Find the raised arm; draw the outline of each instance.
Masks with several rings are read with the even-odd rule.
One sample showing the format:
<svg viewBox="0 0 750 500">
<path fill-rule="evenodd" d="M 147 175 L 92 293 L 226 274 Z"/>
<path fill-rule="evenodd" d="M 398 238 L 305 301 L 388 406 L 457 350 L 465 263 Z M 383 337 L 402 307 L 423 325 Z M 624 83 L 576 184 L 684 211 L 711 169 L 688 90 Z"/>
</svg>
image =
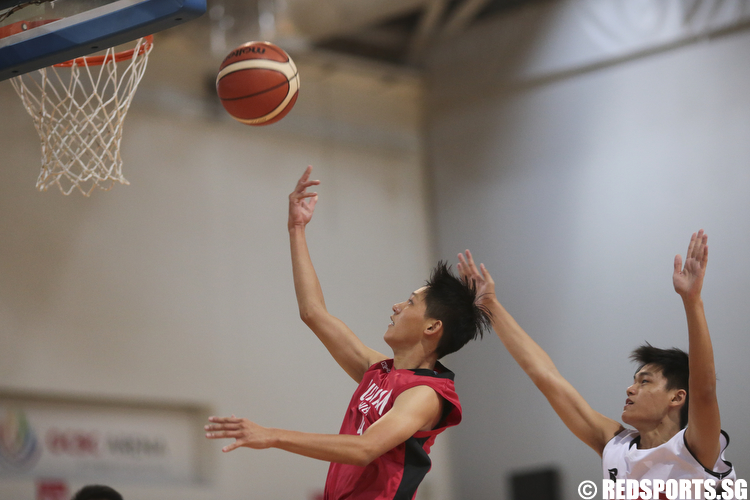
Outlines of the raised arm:
<svg viewBox="0 0 750 500">
<path fill-rule="evenodd" d="M 319 281 L 312 263 L 306 241 L 305 230 L 306 226 L 311 220 L 318 197 L 317 193 L 306 191 L 310 187 L 320 184 L 320 180 L 309 180 L 312 167 L 308 167 L 289 196 L 289 211 L 288 228 L 290 236 L 291 254 L 295 289 L 301 319 L 319 338 L 340 366 L 357 382 L 361 380 L 364 373 L 371 365 L 387 357 L 368 347 L 339 319 L 328 313 Z"/>
<path fill-rule="evenodd" d="M 689 345 L 689 390 L 688 425 L 685 436 L 687 444 L 696 458 L 704 467 L 712 469 L 720 453 L 720 434 L 721 428 L 719 408 L 716 393 L 716 378 L 712 346 L 701 296 L 702 285 L 708 258 L 707 235 L 702 230 L 692 235 L 683 267 L 682 256 L 676 255 L 674 262 L 673 282 L 675 290 L 682 298 L 687 318 Z"/>
<path fill-rule="evenodd" d="M 492 314 L 492 322 L 494 330 L 509 352 L 546 398 L 566 426 L 580 439 L 600 455 L 608 441 L 623 429 L 621 424 L 595 411 L 559 372 L 549 356 L 520 326 L 504 308 L 496 298 L 494 281 L 483 264 L 477 269 L 471 254 L 467 249 L 466 256 L 459 254 L 458 270 L 463 278 L 473 280 L 477 288 L 478 299 Z"/>
<path fill-rule="evenodd" d="M 363 466 L 404 442 L 417 432 L 431 430 L 439 421 L 443 402 L 434 390 L 426 386 L 418 386 L 405 391 L 397 397 L 392 408 L 360 435 L 332 434 L 318 434 L 263 427 L 246 419 L 234 417 L 209 417 L 210 424 L 205 426 L 207 439 L 234 438 L 234 442 L 224 447 L 223 451 L 228 452 L 241 447 L 256 449 L 277 448 L 308 457 L 325 461 Z"/>
</svg>

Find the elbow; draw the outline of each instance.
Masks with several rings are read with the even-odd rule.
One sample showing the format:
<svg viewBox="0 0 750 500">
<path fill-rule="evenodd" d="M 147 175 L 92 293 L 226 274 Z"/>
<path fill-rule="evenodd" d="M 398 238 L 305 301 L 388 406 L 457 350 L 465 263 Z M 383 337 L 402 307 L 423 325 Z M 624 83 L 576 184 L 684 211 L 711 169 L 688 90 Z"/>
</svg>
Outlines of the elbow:
<svg viewBox="0 0 750 500">
<path fill-rule="evenodd" d="M 382 444 L 374 440 L 373 436 L 369 436 L 365 433 L 357 438 L 349 448 L 349 464 L 364 467 L 368 465 L 380 456 L 387 450 L 382 450 Z"/>
<path fill-rule="evenodd" d="M 312 315 L 310 311 L 306 310 L 300 309 L 300 318 L 303 322 L 304 323 L 309 326 L 311 324 L 312 320 Z"/>
<path fill-rule="evenodd" d="M 369 465 L 374 459 L 375 458 L 369 458 L 361 457 L 363 458 L 358 458 L 354 459 L 352 465 L 358 466 L 361 467 L 365 467 Z"/>
<path fill-rule="evenodd" d="M 358 446 L 353 455 L 352 460 L 352 464 L 357 466 L 364 467 L 368 465 L 377 458 L 381 455 L 380 451 L 366 445 Z"/>
<path fill-rule="evenodd" d="M 300 308 L 300 318 L 307 326 L 311 328 L 319 322 L 321 316 L 321 312 L 315 308 L 311 308 Z"/>
</svg>

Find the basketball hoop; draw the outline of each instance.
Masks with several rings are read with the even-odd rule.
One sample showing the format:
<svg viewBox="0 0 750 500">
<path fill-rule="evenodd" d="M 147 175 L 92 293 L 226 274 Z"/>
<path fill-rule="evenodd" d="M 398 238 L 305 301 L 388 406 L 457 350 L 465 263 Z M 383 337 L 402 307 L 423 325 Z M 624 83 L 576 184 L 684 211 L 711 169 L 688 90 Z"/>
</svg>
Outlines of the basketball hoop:
<svg viewBox="0 0 750 500">
<path fill-rule="evenodd" d="M 12 78 L 12 84 L 32 118 L 42 143 L 42 169 L 36 185 L 38 191 L 46 191 L 51 185 L 57 185 L 63 194 L 68 195 L 76 188 L 87 197 L 97 188 L 107 191 L 113 188 L 115 182 L 130 184 L 121 173 L 122 162 L 120 148 L 124 120 L 136 89 L 145 71 L 149 54 L 153 46 L 153 35 L 136 40 L 135 48 L 121 52 L 115 52 L 114 48 L 107 49 L 104 55 L 82 57 Z"/>
</svg>

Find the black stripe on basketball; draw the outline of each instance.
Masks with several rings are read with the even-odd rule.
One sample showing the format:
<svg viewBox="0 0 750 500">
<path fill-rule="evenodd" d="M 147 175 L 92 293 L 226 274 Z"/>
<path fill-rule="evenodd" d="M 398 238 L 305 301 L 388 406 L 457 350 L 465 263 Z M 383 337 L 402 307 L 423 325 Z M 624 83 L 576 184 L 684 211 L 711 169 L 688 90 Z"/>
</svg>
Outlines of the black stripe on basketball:
<svg viewBox="0 0 750 500">
<path fill-rule="evenodd" d="M 289 62 L 290 59 L 287 53 L 281 49 L 274 45 L 270 44 L 266 47 L 272 50 L 281 56 L 284 57 L 284 62 Z"/>
</svg>

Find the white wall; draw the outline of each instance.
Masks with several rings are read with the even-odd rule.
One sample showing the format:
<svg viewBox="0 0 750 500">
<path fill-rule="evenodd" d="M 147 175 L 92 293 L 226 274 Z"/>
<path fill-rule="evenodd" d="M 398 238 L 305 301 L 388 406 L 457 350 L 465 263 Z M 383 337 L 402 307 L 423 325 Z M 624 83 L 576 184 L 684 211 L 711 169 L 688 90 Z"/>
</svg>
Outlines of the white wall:
<svg viewBox="0 0 750 500">
<path fill-rule="evenodd" d="M 302 95 L 291 115 L 267 130 L 235 125 L 203 95 L 219 63 L 195 48 L 205 42 L 186 24 L 184 36 L 172 30 L 157 38 L 157 47 L 126 124 L 123 155 L 129 185 L 90 198 L 35 192 L 40 147 L 33 127 L 9 83 L 0 83 L 0 389 L 57 395 L 209 405 L 215 412 L 243 414 L 265 424 L 315 432 L 336 432 L 353 386 L 297 318 L 286 241 L 286 196 L 308 162 L 315 165 L 321 201 L 308 236 L 329 306 L 377 349 L 392 303 L 421 284 L 435 257 L 452 259 L 469 246 L 495 275 L 501 299 L 595 408 L 616 419 L 634 368 L 626 354 L 645 339 L 662 346 L 686 346 L 682 308 L 670 285 L 672 256 L 684 252 L 690 232 L 703 227 L 710 233 L 711 262 L 704 295 L 713 334 L 724 427 L 733 439 L 727 456 L 737 464 L 740 478 L 748 461 L 749 437 L 742 417 L 748 411 L 748 34 L 743 31 L 694 44 L 693 32 L 731 27 L 725 11 L 741 4 L 700 2 L 690 19 L 700 30 L 633 30 L 592 50 L 590 31 L 570 29 L 596 1 L 541 3 L 438 47 L 428 68 L 426 152 L 421 147 L 420 82 L 411 76 L 300 60 Z M 565 500 L 578 498 L 574 488 L 583 480 L 600 478 L 600 460 L 564 428 L 545 401 L 493 336 L 450 356 L 445 363 L 456 371 L 465 422 L 439 439 L 432 455 L 436 464 L 420 491 L 420 499 L 450 500 L 452 478 L 460 492 L 456 499 L 505 499 L 507 475 L 512 471 L 549 464 L 562 468 Z M 116 484 L 128 499 L 305 499 L 322 487 L 327 465 L 274 450 L 239 450 L 226 457 L 211 443 L 215 481 L 193 489 Z M 33 480 L 1 481 L 0 498 L 33 498 Z M 425 192 L 422 162 L 424 154 L 431 166 L 432 193 Z"/>
<path fill-rule="evenodd" d="M 0 84 L 2 162 L 0 187 L 0 388 L 22 393 L 206 405 L 219 415 L 235 413 L 266 425 L 313 432 L 337 433 L 354 385 L 297 317 L 286 231 L 287 196 L 308 163 L 315 166 L 314 177 L 321 179 L 320 200 L 307 236 L 329 307 L 372 347 L 389 353 L 382 339 L 393 304 L 423 284 L 432 263 L 426 206 L 420 135 L 419 81 L 410 75 L 387 75 L 300 60 L 302 88 L 297 107 L 278 125 L 258 129 L 234 123 L 201 94 L 219 62 L 209 63 L 207 71 L 182 38 L 167 34 L 160 39 L 126 125 L 123 143 L 124 172 L 131 185 L 94 193 L 90 199 L 34 190 L 41 154 L 36 132 L 8 81 Z M 274 450 L 256 452 L 243 449 L 222 456 L 219 443 L 210 443 L 214 481 L 196 488 L 173 488 L 114 483 L 127 499 L 308 499 L 323 487 L 328 464 Z M 438 463 L 426 482 L 427 499 L 451 499 L 447 458 L 440 440 L 433 455 Z M 1 481 L 0 498 L 34 498 L 34 478 Z M 75 489 L 79 480 L 65 477 Z"/>
<path fill-rule="evenodd" d="M 589 38 L 577 28 L 576 10 L 593 2 L 545 2 L 488 24 L 436 48 L 429 65 L 426 119 L 439 257 L 452 259 L 467 246 L 489 268 L 498 285 L 499 298 L 595 409 L 618 420 L 635 367 L 626 359 L 631 350 L 646 340 L 657 346 L 687 348 L 684 312 L 671 283 L 673 255 L 685 252 L 691 232 L 705 227 L 712 252 L 703 294 L 714 344 L 722 424 L 732 438 L 727 457 L 738 466 L 738 477 L 747 478 L 750 444 L 746 423 L 750 370 L 747 364 L 750 278 L 747 249 L 750 244 L 750 97 L 748 93 L 750 33 L 740 30 L 695 43 L 641 44 L 636 52 L 615 54 L 620 59 L 567 57 L 576 63 L 562 67 L 547 57 L 564 38 L 575 39 L 564 48 L 573 51 Z M 601 479 L 601 459 L 566 430 L 545 400 L 493 336 L 454 355 L 466 419 L 453 438 L 455 474 L 461 499 L 509 499 L 507 478 L 513 472 L 550 465 L 561 468 L 564 500 L 579 499 L 576 489 L 580 481 Z"/>
</svg>

